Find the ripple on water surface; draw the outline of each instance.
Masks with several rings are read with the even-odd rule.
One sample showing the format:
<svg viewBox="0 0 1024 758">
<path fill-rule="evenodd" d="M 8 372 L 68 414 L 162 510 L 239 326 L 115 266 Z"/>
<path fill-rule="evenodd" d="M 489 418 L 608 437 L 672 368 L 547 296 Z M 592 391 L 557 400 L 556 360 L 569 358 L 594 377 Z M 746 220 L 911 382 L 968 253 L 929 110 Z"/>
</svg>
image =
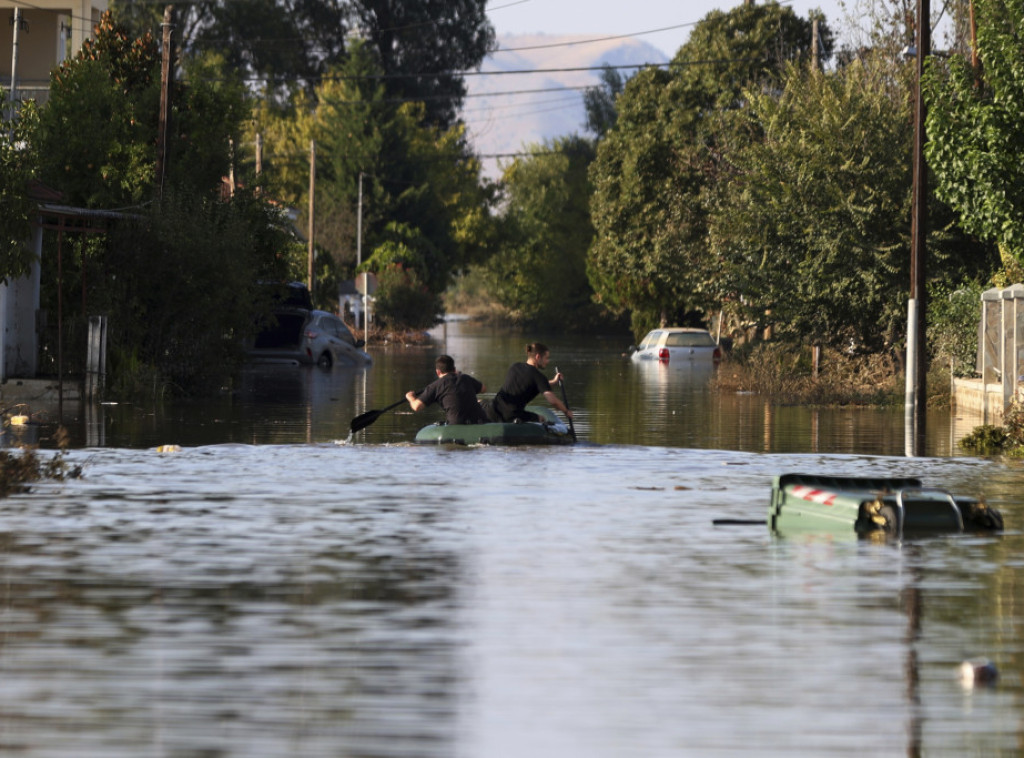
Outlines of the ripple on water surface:
<svg viewBox="0 0 1024 758">
<path fill-rule="evenodd" d="M 708 756 L 755 751 L 760 755 L 903 755 L 907 753 L 1013 755 L 1020 731 L 1017 620 L 1005 595 L 1020 570 L 1014 473 L 1006 465 L 972 459 L 906 459 L 613 446 L 537 449 L 325 445 L 188 447 L 175 454 L 115 449 L 71 452 L 84 478 L 41 485 L 0 502 L 0 570 L 4 579 L 0 623 L 0 749 L 42 756 L 220 755 L 225 756 Z M 766 513 L 772 476 L 787 471 L 923 478 L 927 483 L 1000 501 L 1012 529 L 1002 537 L 942 538 L 897 544 L 817 538 L 780 541 L 759 525 L 715 527 L 712 518 L 758 519 Z M 1000 687 L 966 695 L 955 680 L 955 666 L 974 654 L 1001 662 Z"/>
</svg>

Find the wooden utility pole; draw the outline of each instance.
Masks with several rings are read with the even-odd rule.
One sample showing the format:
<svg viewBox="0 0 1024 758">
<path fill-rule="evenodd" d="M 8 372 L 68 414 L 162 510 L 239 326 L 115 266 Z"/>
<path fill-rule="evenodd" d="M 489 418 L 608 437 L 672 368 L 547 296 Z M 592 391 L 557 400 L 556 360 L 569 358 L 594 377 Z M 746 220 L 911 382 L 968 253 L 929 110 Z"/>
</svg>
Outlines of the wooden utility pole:
<svg viewBox="0 0 1024 758">
<path fill-rule="evenodd" d="M 315 176 L 315 141 L 311 139 L 310 144 L 309 195 L 308 208 L 309 223 L 308 221 L 308 242 L 307 285 L 312 297 L 314 285 L 313 279 L 314 269 L 314 220 Z"/>
<path fill-rule="evenodd" d="M 170 127 L 170 93 L 173 57 L 172 42 L 173 18 L 173 6 L 169 4 L 165 6 L 162 27 L 162 41 L 161 88 L 158 121 L 156 168 L 157 196 L 162 197 L 167 164 L 167 144 Z"/>
</svg>

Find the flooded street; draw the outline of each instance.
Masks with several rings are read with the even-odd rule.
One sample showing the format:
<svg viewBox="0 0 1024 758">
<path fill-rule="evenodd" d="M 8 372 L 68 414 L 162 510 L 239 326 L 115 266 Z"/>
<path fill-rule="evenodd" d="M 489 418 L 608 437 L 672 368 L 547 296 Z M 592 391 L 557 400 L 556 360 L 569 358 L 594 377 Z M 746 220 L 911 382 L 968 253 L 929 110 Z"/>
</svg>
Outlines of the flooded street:
<svg viewBox="0 0 1024 758">
<path fill-rule="evenodd" d="M 771 408 L 753 397 L 712 396 L 701 372 L 629 365 L 621 341 L 593 338 L 572 346 L 549 340 L 583 444 L 549 448 L 453 448 L 410 445 L 415 429 L 441 416 L 436 410 L 390 412 L 348 441 L 351 417 L 389 404 L 430 381 L 434 356 L 445 351 L 493 391 L 528 340 L 452 323 L 427 347 L 368 348 L 376 362 L 367 370 L 253 369 L 232 397 L 147 411 L 126 404 L 106 405 L 72 433 L 77 443 L 67 456 L 84 476 L 0 499 L 0 756 L 100 757 L 589 758 L 707 756 L 1016 756 L 1023 742 L 1021 464 L 957 454 L 954 437 L 968 431 L 945 413 L 929 418 L 929 457 L 903 457 L 902 410 Z M 928 485 L 983 497 L 1006 516 L 1006 533 L 885 542 L 831 537 L 777 538 L 762 524 L 715 526 L 714 518 L 760 520 L 766 516 L 773 477 L 786 471 L 870 477 L 919 477 Z M 993 659 L 1002 674 L 996 687 L 965 690 L 956 679 L 959 663 L 976 655 Z"/>
</svg>

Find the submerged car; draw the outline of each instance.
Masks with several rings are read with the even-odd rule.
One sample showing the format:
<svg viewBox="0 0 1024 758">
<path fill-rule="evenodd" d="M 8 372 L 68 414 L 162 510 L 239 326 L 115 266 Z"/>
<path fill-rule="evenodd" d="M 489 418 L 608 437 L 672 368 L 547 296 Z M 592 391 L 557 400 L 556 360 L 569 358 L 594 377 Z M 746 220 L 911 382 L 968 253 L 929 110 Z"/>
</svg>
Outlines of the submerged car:
<svg viewBox="0 0 1024 758">
<path fill-rule="evenodd" d="M 250 362 L 264 364 L 310 365 L 315 364 L 328 368 L 337 365 L 363 365 L 371 363 L 373 359 L 361 349 L 365 342 L 355 339 L 347 326 L 336 314 L 312 309 L 307 289 L 300 282 L 287 285 L 273 285 L 274 304 L 270 318 L 258 332 L 246 352 Z"/>
<path fill-rule="evenodd" d="M 365 344 L 363 340 L 355 340 L 347 325 L 337 316 L 329 312 L 313 310 L 303 327 L 302 346 L 310 360 L 323 368 L 329 368 L 335 365 L 362 365 L 372 362 L 371 357 L 360 348 Z"/>
<path fill-rule="evenodd" d="M 634 361 L 657 361 L 670 364 L 689 362 L 716 365 L 720 362 L 722 355 L 721 347 L 707 329 L 679 327 L 668 327 L 653 330 L 648 333 L 638 347 L 632 349 L 630 358 Z"/>
</svg>

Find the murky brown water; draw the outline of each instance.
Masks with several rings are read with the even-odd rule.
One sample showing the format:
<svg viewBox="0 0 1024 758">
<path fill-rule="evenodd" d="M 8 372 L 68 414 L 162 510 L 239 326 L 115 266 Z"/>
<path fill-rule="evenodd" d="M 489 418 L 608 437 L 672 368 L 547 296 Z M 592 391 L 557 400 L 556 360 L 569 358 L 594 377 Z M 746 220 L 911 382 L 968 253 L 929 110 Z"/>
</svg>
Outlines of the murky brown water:
<svg viewBox="0 0 1024 758">
<path fill-rule="evenodd" d="M 69 456 L 85 476 L 0 500 L 0 755 L 125 757 L 148 756 L 541 757 L 1019 755 L 1021 742 L 1021 464 L 952 454 L 956 425 L 940 414 L 929 420 L 929 458 L 905 458 L 901 411 L 770 409 L 753 397 L 709 396 L 702 377 L 633 366 L 621 358 L 622 341 L 592 339 L 571 349 L 549 340 L 585 445 L 534 449 L 416 447 L 407 442 L 436 412 L 389 414 L 345 445 L 352 415 L 393 402 L 430 379 L 433 356 L 442 349 L 494 389 L 526 340 L 450 325 L 446 341 L 427 347 L 374 349 L 376 364 L 365 372 L 251 371 L 233 399 L 146 411 L 127 405 L 104 405 Z M 790 470 L 862 476 L 920 476 L 927 484 L 984 496 L 1007 516 L 1007 533 L 886 543 L 830 538 L 777 539 L 763 526 L 713 526 L 712 517 L 763 518 L 773 476 Z M 1003 674 L 996 688 L 964 691 L 955 678 L 958 663 L 978 654 L 994 659 Z M 160 444 L 181 444 L 179 453 L 155 453 Z"/>
</svg>

